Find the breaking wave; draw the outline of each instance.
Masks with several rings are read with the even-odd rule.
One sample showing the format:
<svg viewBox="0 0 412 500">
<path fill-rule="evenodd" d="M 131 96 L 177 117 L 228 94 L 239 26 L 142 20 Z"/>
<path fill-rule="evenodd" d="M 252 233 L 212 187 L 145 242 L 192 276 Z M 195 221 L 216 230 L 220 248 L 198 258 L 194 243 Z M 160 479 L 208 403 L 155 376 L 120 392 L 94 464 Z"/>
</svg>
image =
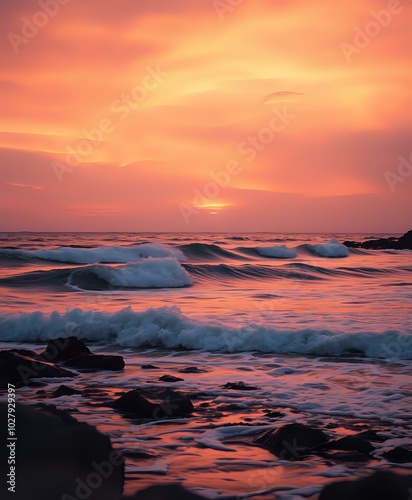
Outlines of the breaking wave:
<svg viewBox="0 0 412 500">
<path fill-rule="evenodd" d="M 176 307 L 151 308 L 138 313 L 129 307 L 114 313 L 75 309 L 65 313 L 54 312 L 49 316 L 39 312 L 0 317 L 0 327 L 3 341 L 24 342 L 44 341 L 64 335 L 68 331 L 84 340 L 109 343 L 118 346 L 134 348 L 148 347 L 226 352 L 255 352 L 284 354 L 289 353 L 309 355 L 330 356 L 352 355 L 386 359 L 412 359 L 412 334 L 393 331 L 377 332 L 347 333 L 313 329 L 283 330 L 265 326 L 234 328 L 218 323 L 208 323 L 194 320 L 187 317 Z"/>
</svg>

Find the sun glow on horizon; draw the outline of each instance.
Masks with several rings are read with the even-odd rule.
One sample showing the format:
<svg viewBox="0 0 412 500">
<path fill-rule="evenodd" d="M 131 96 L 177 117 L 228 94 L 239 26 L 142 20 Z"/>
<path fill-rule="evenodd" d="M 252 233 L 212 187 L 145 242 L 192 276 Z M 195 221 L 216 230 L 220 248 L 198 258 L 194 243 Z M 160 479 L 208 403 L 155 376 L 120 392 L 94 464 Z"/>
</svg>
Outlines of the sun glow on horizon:
<svg viewBox="0 0 412 500">
<path fill-rule="evenodd" d="M 9 39 L 1 48 L 0 88 L 4 96 L 0 124 L 0 162 L 1 230 L 34 229 L 94 230 L 94 224 L 79 211 L 65 215 L 65 205 L 94 206 L 110 205 L 111 210 L 98 212 L 102 229 L 186 230 L 188 222 L 181 213 L 179 200 L 188 200 L 193 213 L 219 215 L 219 228 L 253 230 L 258 225 L 267 230 L 281 229 L 272 213 L 283 213 L 290 230 L 321 231 L 329 227 L 340 213 L 338 230 L 391 230 L 395 222 L 400 233 L 408 228 L 410 181 L 400 174 L 410 160 L 411 99 L 412 72 L 409 61 L 411 2 L 404 2 L 388 23 L 361 48 L 357 47 L 354 26 L 365 29 L 377 0 L 326 5 L 323 1 L 241 2 L 221 18 L 211 2 L 126 2 L 121 10 L 108 0 L 68 4 L 31 38 L 16 46 Z M 21 14 L 32 20 L 38 6 L 26 0 L 20 3 L 2 2 L 0 12 L 5 33 L 22 33 Z M 190 217 L 191 230 L 213 230 L 215 223 L 203 217 Z M 195 193 L 202 192 L 211 181 L 217 186 L 216 196 L 200 201 Z M 398 176 L 395 193 L 387 175 Z"/>
</svg>

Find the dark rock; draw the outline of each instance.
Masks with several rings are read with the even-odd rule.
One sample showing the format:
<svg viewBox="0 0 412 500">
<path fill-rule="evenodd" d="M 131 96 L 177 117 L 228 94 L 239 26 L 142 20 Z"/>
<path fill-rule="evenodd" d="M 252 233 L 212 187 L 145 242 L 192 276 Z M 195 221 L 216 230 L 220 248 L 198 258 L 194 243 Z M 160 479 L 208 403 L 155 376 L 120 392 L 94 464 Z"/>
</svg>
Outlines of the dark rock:
<svg viewBox="0 0 412 500">
<path fill-rule="evenodd" d="M 376 442 L 383 442 L 387 439 L 386 438 L 378 434 L 375 430 L 371 429 L 370 429 L 356 434 L 356 437 Z"/>
<path fill-rule="evenodd" d="M 30 351 L 22 350 L 5 350 L 0 352 L 0 387 L 6 387 L 9 382 L 19 387 L 28 384 L 29 380 L 33 378 L 59 378 L 74 377 L 76 374 L 47 362 L 46 362 L 38 355 Z"/>
<path fill-rule="evenodd" d="M 328 460 L 335 461 L 342 461 L 346 463 L 364 463 L 369 461 L 373 459 L 369 454 L 362 453 L 357 451 L 328 451 L 324 452 L 320 451 L 322 452 L 318 452 L 319 455 Z"/>
<path fill-rule="evenodd" d="M 382 238 L 364 241 L 364 242 L 349 241 L 345 241 L 343 245 L 354 248 L 375 249 L 412 249 L 412 229 L 402 236 L 398 238 L 391 237 L 387 238 Z"/>
<path fill-rule="evenodd" d="M 167 416 L 176 417 L 184 417 L 190 415 L 194 410 L 193 405 L 188 397 L 176 391 L 169 389 L 164 390 L 160 395 L 162 402 L 159 406 L 159 414 L 158 418 L 166 418 Z"/>
<path fill-rule="evenodd" d="M 299 423 L 288 424 L 274 430 L 267 431 L 255 438 L 254 442 L 267 449 L 272 453 L 282 459 L 291 460 L 299 459 L 313 451 L 326 443 L 328 438 L 321 430 L 315 429 Z"/>
<path fill-rule="evenodd" d="M 82 392 L 78 390 L 72 388 L 65 385 L 62 385 L 52 393 L 51 397 L 53 398 L 57 398 L 63 396 L 68 396 L 76 394 L 82 394 Z"/>
<path fill-rule="evenodd" d="M 368 477 L 359 479 L 355 481 L 349 481 L 335 482 L 328 485 L 324 488 L 320 495 L 319 500 L 400 500 L 409 500 L 412 489 L 412 475 L 406 476 L 400 475 L 390 472 L 379 471 Z"/>
<path fill-rule="evenodd" d="M 69 359 L 78 354 L 92 354 L 91 352 L 85 344 L 74 336 L 70 336 L 71 337 L 53 339 L 49 341 L 45 351 L 41 354 L 45 359 L 53 362 L 60 361 L 65 361 Z"/>
<path fill-rule="evenodd" d="M 158 369 L 160 368 L 154 365 L 148 364 L 147 365 L 143 365 L 142 364 L 141 369 L 150 370 L 154 369 Z"/>
<path fill-rule="evenodd" d="M 412 230 L 410 230 L 398 239 L 398 248 L 403 249 L 412 249 Z"/>
<path fill-rule="evenodd" d="M 283 412 L 277 411 L 266 411 L 266 417 L 271 418 L 280 418 L 284 416 L 285 414 Z"/>
<path fill-rule="evenodd" d="M 154 413 L 157 406 L 153 403 L 149 401 L 140 394 L 139 390 L 135 389 L 127 392 L 121 396 L 116 400 L 109 405 L 115 409 L 120 411 L 133 413 L 136 417 L 140 418 L 149 419 L 154 419 Z"/>
<path fill-rule="evenodd" d="M 323 447 L 326 449 L 340 450 L 347 451 L 356 451 L 361 453 L 368 454 L 374 450 L 374 448 L 368 440 L 354 436 L 349 435 L 344 437 L 337 440 L 330 441 Z"/>
<path fill-rule="evenodd" d="M 91 370 L 95 371 L 100 370 L 105 370 L 116 371 L 123 370 L 125 365 L 124 360 L 122 356 L 108 355 L 103 355 L 89 354 L 85 353 L 76 355 L 64 362 L 65 365 L 74 368 Z"/>
<path fill-rule="evenodd" d="M 398 446 L 384 453 L 383 455 L 388 461 L 398 463 L 412 463 L 412 450 L 401 446 Z"/>
<path fill-rule="evenodd" d="M 65 412 L 45 405 L 42 409 L 16 404 L 16 420 L 18 424 L 18 440 L 16 444 L 16 486 L 15 493 L 2 494 L 1 498 L 13 498 L 17 500 L 37 499 L 48 500 L 79 498 L 87 498 L 91 500 L 119 500 L 122 494 L 124 469 L 123 460 L 117 452 L 113 450 L 109 438 L 87 424 L 79 422 Z M 4 446 L 0 450 L 0 475 L 5 478 L 10 469 L 7 459 L 11 449 Z M 6 422 L 7 404 L 0 404 L 0 421 Z M 0 431 L 2 442 L 6 442 L 6 426 L 1 426 Z M 4 480 L 1 488 L 9 487 Z"/>
<path fill-rule="evenodd" d="M 187 396 L 191 399 L 209 399 L 210 397 L 211 396 L 207 393 L 203 392 L 195 392 L 193 393 L 188 393 Z"/>
<path fill-rule="evenodd" d="M 74 336 L 54 339 L 49 341 L 45 351 L 42 353 L 42 357 L 47 360 L 55 362 L 58 361 L 63 361 L 65 365 L 75 368 L 91 370 L 108 370 L 115 371 L 122 370 L 125 366 L 122 356 L 104 355 L 94 355 L 83 342 L 79 340 Z"/>
<path fill-rule="evenodd" d="M 194 366 L 190 366 L 178 370 L 179 373 L 206 373 L 207 371 L 203 369 L 200 369 Z"/>
<path fill-rule="evenodd" d="M 167 374 L 162 376 L 158 379 L 161 381 L 168 382 L 172 383 L 175 382 L 183 381 L 184 379 L 170 375 Z"/>
<path fill-rule="evenodd" d="M 191 492 L 187 490 L 180 485 L 176 484 L 172 484 L 168 485 L 164 485 L 152 486 L 141 491 L 135 494 L 134 496 L 125 498 L 125 500 L 205 500 L 205 498 Z"/>
<path fill-rule="evenodd" d="M 157 420 L 176 417 L 183 417 L 192 413 L 194 409 L 192 404 L 189 398 L 177 392 L 168 389 L 153 398 L 160 400 L 155 403 L 144 397 L 139 390 L 135 389 L 127 392 L 110 404 L 111 407 L 120 411 L 133 414 L 134 417 L 152 420 Z"/>
<path fill-rule="evenodd" d="M 248 391 L 251 390 L 258 390 L 258 387 L 246 385 L 243 381 L 241 381 L 232 383 L 230 382 L 221 387 L 225 389 L 238 390 Z"/>
<path fill-rule="evenodd" d="M 122 456 L 129 458 L 139 460 L 143 460 L 156 458 L 156 455 L 147 452 L 139 451 L 124 451 Z"/>
</svg>

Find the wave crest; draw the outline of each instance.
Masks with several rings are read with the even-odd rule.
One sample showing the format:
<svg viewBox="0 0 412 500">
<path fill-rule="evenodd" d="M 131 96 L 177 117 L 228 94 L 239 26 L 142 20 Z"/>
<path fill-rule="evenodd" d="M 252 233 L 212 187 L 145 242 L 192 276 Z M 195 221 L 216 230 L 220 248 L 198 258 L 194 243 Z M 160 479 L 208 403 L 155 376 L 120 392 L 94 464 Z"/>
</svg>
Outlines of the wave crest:
<svg viewBox="0 0 412 500">
<path fill-rule="evenodd" d="M 184 255 L 179 249 L 171 247 L 158 243 L 145 243 L 128 247 L 118 246 L 105 246 L 89 248 L 73 247 L 62 247 L 54 249 L 20 250 L 8 250 L 6 255 L 10 257 L 14 255 L 24 259 L 40 259 L 50 261 L 80 264 L 109 263 L 119 263 L 136 262 L 144 258 L 152 257 L 159 258 L 172 257 L 180 261 L 185 261 Z"/>
<path fill-rule="evenodd" d="M 257 247 L 256 249 L 260 255 L 267 257 L 278 258 L 294 258 L 297 256 L 297 252 L 295 249 L 287 247 L 286 245 L 277 245 L 269 247 Z"/>
<path fill-rule="evenodd" d="M 337 356 L 344 354 L 362 355 L 372 358 L 395 359 L 412 359 L 412 334 L 393 331 L 379 332 L 364 332 L 355 334 L 312 329 L 292 330 L 280 330 L 266 326 L 254 327 L 233 328 L 217 323 L 207 323 L 193 320 L 183 315 L 177 307 L 152 308 L 141 312 L 135 312 L 129 307 L 114 313 L 75 309 L 63 314 L 54 311 L 49 317 L 39 312 L 0 318 L 0 329 L 3 341 L 26 342 L 43 341 L 68 334 L 90 341 L 103 341 L 124 347 L 154 347 L 170 349 L 187 349 L 226 352 L 236 352 L 291 353 L 308 355 Z"/>
<path fill-rule="evenodd" d="M 180 264 L 175 258 L 148 258 L 136 263 L 112 267 L 103 265 L 95 265 L 88 267 L 77 269 L 71 273 L 68 284 L 83 289 L 99 289 L 103 288 L 99 282 L 103 282 L 113 287 L 130 288 L 172 288 L 188 286 L 193 284 L 192 280 L 189 274 Z"/>
</svg>

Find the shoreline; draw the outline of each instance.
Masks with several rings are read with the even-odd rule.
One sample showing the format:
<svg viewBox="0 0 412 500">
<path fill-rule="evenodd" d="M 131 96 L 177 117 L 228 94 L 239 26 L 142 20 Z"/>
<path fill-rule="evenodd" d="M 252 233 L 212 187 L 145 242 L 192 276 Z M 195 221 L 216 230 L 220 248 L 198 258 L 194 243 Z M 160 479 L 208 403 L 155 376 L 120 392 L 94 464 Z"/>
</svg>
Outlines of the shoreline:
<svg viewBox="0 0 412 500">
<path fill-rule="evenodd" d="M 404 439 L 398 435 L 402 419 L 396 418 L 396 410 L 386 421 L 381 412 L 366 418 L 361 413 L 350 415 L 349 407 L 341 411 L 321 407 L 314 397 L 309 401 L 303 401 L 305 381 L 300 389 L 288 394 L 287 389 L 298 385 L 297 380 L 307 377 L 311 393 L 318 387 L 319 394 L 328 392 L 327 383 L 334 379 L 337 387 L 343 387 L 341 397 L 368 381 L 353 378 L 353 370 L 374 365 L 371 360 L 351 358 L 336 359 L 330 358 L 272 355 L 254 356 L 250 353 L 224 354 L 187 351 L 137 351 L 89 345 L 95 354 L 121 354 L 127 363 L 123 371 L 81 372 L 73 379 L 52 379 L 34 380 L 40 386 L 17 389 L 19 403 L 48 403 L 68 411 L 77 419 L 88 423 L 110 437 L 114 447 L 126 456 L 125 495 L 152 484 L 174 483 L 184 476 L 184 486 L 206 494 L 210 498 L 219 498 L 219 490 L 226 495 L 238 495 L 266 489 L 276 482 L 287 489 L 323 487 L 326 483 L 382 469 L 408 473 L 412 465 L 393 464 L 383 458 L 384 449 L 406 441 L 411 430 L 410 422 L 404 421 Z M 323 430 L 330 440 L 372 429 L 386 441 L 386 446 L 372 441 L 373 451 L 367 458 L 355 450 L 347 451 L 346 456 L 324 457 L 311 453 L 304 459 L 284 461 L 250 441 L 262 430 L 276 429 L 296 422 Z M 145 394 L 155 393 L 166 388 L 188 395 L 194 406 L 193 414 L 183 419 L 141 423 L 109 409 L 106 405 L 118 395 L 138 387 Z M 400 366 L 382 365 L 375 374 L 375 381 L 382 385 L 393 369 L 398 382 L 408 378 L 408 363 L 404 363 L 404 375 Z M 63 384 L 82 393 L 55 398 L 49 396 Z M 166 383 L 159 380 L 164 374 L 172 378 Z M 136 449 L 144 454 L 136 459 Z M 224 388 L 224 384 L 234 384 L 233 388 Z M 357 404 L 368 399 L 362 396 Z M 20 348 L 27 348 L 26 344 L 19 344 Z M 173 377 L 184 379 L 173 382 Z"/>
</svg>

